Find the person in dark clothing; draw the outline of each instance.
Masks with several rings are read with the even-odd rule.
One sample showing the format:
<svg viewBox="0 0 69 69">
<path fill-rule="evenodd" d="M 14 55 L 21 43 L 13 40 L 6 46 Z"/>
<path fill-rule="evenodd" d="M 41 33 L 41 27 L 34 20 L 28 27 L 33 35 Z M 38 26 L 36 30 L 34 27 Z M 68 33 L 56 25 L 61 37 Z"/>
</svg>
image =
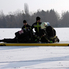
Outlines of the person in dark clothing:
<svg viewBox="0 0 69 69">
<path fill-rule="evenodd" d="M 32 36 L 31 31 L 31 27 L 29 24 L 28 25 L 26 20 L 23 20 L 23 25 L 22 29 L 24 32 L 26 39 L 24 39 L 28 42 L 30 42 L 31 36 Z"/>
<path fill-rule="evenodd" d="M 36 17 L 36 22 L 32 24 L 32 30 L 34 27 L 35 31 L 35 34 L 40 37 L 44 34 L 42 29 L 41 28 L 41 21 L 40 23 L 41 18 L 40 17 Z"/>
<path fill-rule="evenodd" d="M 27 21 L 25 20 L 23 20 L 23 24 L 24 24 L 21 31 L 19 31 L 15 33 L 16 37 L 15 37 L 18 41 L 20 43 L 29 43 L 29 39 L 31 38 L 31 34 L 30 30 L 31 26 L 27 24 Z"/>
<path fill-rule="evenodd" d="M 44 22 L 41 24 L 41 28 L 45 30 L 45 35 L 46 36 L 42 37 L 41 41 L 44 42 L 50 43 L 59 42 L 59 40 L 57 36 L 56 37 L 56 32 L 54 28 L 51 26 L 49 22 Z"/>
<path fill-rule="evenodd" d="M 19 30 L 21 31 L 17 31 L 15 34 L 15 37 L 13 38 L 5 38 L 1 40 L 0 41 L 0 42 L 13 43 L 27 43 L 28 42 L 27 37 L 28 35 L 26 33 L 25 34 L 23 30 Z"/>
<path fill-rule="evenodd" d="M 27 24 L 27 21 L 25 20 L 23 20 L 23 24 L 24 24 L 22 28 L 23 31 L 26 32 L 30 30 L 31 28 L 31 26 Z"/>
</svg>

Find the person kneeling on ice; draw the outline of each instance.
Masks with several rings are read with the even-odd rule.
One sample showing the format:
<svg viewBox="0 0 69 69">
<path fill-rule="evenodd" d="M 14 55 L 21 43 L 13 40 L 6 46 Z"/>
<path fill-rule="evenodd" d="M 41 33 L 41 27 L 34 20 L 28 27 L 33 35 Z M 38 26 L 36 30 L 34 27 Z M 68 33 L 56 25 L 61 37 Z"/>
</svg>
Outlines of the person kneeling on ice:
<svg viewBox="0 0 69 69">
<path fill-rule="evenodd" d="M 59 40 L 57 36 L 56 37 L 56 32 L 54 28 L 51 26 L 49 22 L 42 22 L 41 27 L 43 30 L 44 28 L 45 34 L 42 36 L 41 41 L 41 42 L 46 43 L 50 43 L 59 42 Z"/>
</svg>

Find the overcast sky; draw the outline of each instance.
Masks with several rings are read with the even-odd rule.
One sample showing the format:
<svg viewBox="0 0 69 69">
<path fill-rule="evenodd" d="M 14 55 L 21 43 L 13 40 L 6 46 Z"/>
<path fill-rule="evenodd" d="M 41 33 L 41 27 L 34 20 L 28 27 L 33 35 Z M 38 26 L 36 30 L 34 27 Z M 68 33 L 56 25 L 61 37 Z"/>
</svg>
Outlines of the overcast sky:
<svg viewBox="0 0 69 69">
<path fill-rule="evenodd" d="M 59 13 L 61 13 L 65 11 L 69 11 L 69 0 L 0 0 L 0 11 L 3 11 L 4 14 L 9 14 L 9 12 L 14 12 L 18 10 L 22 11 L 23 9 L 24 11 L 24 3 L 27 3 L 29 7 L 29 11 L 32 12 L 34 11 L 35 13 L 38 9 L 42 10 L 46 10 L 44 11 L 48 10 L 53 9 Z"/>
</svg>

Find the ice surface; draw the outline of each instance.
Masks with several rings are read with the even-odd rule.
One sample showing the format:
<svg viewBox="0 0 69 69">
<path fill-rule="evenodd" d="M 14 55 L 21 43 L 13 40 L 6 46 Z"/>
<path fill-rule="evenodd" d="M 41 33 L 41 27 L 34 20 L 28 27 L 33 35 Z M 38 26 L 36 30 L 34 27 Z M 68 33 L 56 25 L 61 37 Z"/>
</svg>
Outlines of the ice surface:
<svg viewBox="0 0 69 69">
<path fill-rule="evenodd" d="M 39 46 L 35 47 L 31 46 L 23 46 L 25 47 L 19 46 L 12 46 L 14 47 L 10 46 L 4 46 L 2 47 L 1 45 L 0 50 L 0 69 L 69 69 L 69 47 L 56 47 L 58 46 L 54 47 L 50 46 L 49 47 L 41 46 L 43 47 Z M 9 29 L 11 28 L 6 29 L 2 28 L 0 30 L 0 39 L 7 38 L 14 38 L 15 34 L 14 33 L 19 30 L 21 29 L 19 28 L 16 29 L 16 28 L 11 29 L 13 28 Z M 60 41 L 64 42 L 68 42 L 69 40 L 69 36 L 68 38 L 69 32 L 69 28 L 55 28 L 55 29 L 57 33 L 58 38 L 59 36 Z"/>
</svg>

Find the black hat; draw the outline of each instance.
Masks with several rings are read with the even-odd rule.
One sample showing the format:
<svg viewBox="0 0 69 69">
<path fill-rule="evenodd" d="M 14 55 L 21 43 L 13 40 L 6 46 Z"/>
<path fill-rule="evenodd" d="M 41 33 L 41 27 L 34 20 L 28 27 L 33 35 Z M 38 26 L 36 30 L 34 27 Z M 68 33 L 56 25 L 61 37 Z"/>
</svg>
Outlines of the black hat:
<svg viewBox="0 0 69 69">
<path fill-rule="evenodd" d="M 27 23 L 27 21 L 25 20 L 23 20 L 23 23 Z"/>
<path fill-rule="evenodd" d="M 41 18 L 40 17 L 36 17 L 36 20 L 40 20 Z"/>
</svg>

